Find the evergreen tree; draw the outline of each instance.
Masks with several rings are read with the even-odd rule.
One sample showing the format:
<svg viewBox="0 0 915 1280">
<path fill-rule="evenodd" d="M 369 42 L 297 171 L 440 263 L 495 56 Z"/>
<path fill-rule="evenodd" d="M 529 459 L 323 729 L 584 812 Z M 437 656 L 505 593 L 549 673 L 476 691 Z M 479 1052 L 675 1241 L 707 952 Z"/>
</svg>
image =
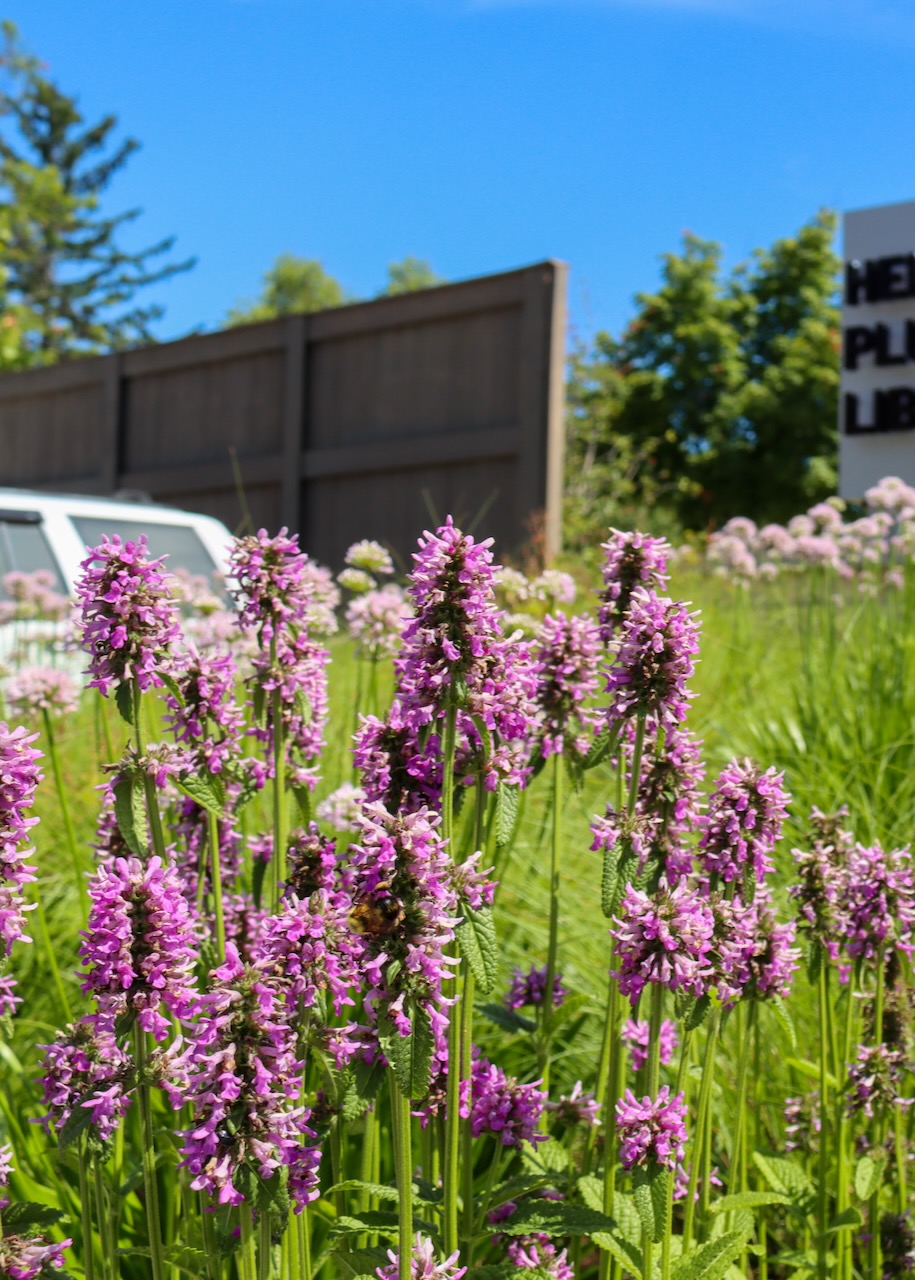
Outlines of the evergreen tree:
<svg viewBox="0 0 915 1280">
<path fill-rule="evenodd" d="M 116 144 L 111 137 L 118 120 L 111 114 L 87 126 L 75 99 L 63 93 L 42 71 L 37 60 L 22 50 L 14 24 L 3 23 L 5 46 L 0 59 L 0 209 L 5 236 L 4 255 L 6 299 L 22 319 L 25 349 L 30 363 L 49 363 L 64 357 L 103 351 L 152 340 L 151 326 L 162 314 L 161 306 L 132 304 L 137 291 L 190 268 L 194 262 L 164 263 L 175 241 L 171 236 L 139 252 L 128 252 L 116 243 L 119 230 L 140 215 L 137 208 L 109 217 L 100 212 L 102 194 L 139 145 L 133 137 Z"/>
</svg>

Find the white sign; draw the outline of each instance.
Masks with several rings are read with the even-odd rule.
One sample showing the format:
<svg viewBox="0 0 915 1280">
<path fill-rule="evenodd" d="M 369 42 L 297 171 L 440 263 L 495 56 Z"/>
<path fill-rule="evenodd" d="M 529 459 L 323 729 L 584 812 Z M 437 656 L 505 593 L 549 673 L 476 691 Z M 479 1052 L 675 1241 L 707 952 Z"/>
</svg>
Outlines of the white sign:
<svg viewBox="0 0 915 1280">
<path fill-rule="evenodd" d="M 839 415 L 841 496 L 860 499 L 864 491 L 886 475 L 896 475 L 915 485 L 915 201 L 848 212 L 843 217 L 843 253 L 844 261 L 841 372 Z"/>
</svg>

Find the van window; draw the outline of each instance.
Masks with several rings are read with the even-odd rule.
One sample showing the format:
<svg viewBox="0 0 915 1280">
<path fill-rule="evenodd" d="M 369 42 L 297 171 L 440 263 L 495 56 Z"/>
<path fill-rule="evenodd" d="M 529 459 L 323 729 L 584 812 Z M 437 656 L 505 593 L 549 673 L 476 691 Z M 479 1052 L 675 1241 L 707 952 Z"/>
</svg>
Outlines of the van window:
<svg viewBox="0 0 915 1280">
<path fill-rule="evenodd" d="M 53 577 L 53 590 L 62 594 L 68 593 L 61 573 L 40 523 L 40 517 L 29 518 L 29 513 L 18 514 L 4 513 L 0 518 L 0 598 L 9 598 L 1 583 L 4 576 L 11 572 L 33 573 L 41 569 Z"/>
<path fill-rule="evenodd" d="M 151 557 L 167 556 L 165 568 L 171 571 L 183 569 L 193 575 L 200 575 L 210 579 L 217 567 L 194 529 L 186 526 L 112 518 L 87 517 L 72 515 L 71 519 L 80 537 L 89 549 L 99 545 L 104 535 L 118 535 L 123 542 L 137 540 L 140 535 L 146 536 Z"/>
</svg>

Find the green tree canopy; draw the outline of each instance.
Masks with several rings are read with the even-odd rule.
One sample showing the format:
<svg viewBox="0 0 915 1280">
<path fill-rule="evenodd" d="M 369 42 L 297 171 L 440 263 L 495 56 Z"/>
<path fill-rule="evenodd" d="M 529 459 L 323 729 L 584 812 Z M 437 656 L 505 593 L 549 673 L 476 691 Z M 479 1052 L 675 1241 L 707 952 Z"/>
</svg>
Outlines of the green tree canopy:
<svg viewBox="0 0 915 1280">
<path fill-rule="evenodd" d="M 229 312 L 226 323 L 231 326 L 253 323 L 299 312 L 312 312 L 337 307 L 351 300 L 337 280 L 327 273 L 319 260 L 301 258 L 285 252 L 278 256 L 272 267 L 265 273 L 260 295 L 255 301 L 239 304 Z"/>
<path fill-rule="evenodd" d="M 568 428 L 570 473 L 569 518 L 573 538 L 654 507 L 661 509 L 661 523 L 673 519 L 690 528 L 714 527 L 735 514 L 780 521 L 834 490 L 836 480 L 838 359 L 837 260 L 832 247 L 836 217 L 823 211 L 793 237 L 778 241 L 723 278 L 719 245 L 687 234 L 680 254 L 664 254 L 660 289 L 636 296 L 636 315 L 619 340 L 598 333 L 591 351 L 579 352 L 572 363 Z"/>
<path fill-rule="evenodd" d="M 133 305 L 136 292 L 193 266 L 193 259 L 173 264 L 163 261 L 175 242 L 172 236 L 145 249 L 131 254 L 116 243 L 120 228 L 140 216 L 137 208 L 109 217 L 100 212 L 101 195 L 140 144 L 130 137 L 115 145 L 111 137 L 118 120 L 112 114 L 87 126 L 74 98 L 63 93 L 42 71 L 36 59 L 22 50 L 14 24 L 3 23 L 4 48 L 0 58 L 0 234 L 3 238 L 5 304 L 22 329 L 22 349 L 26 363 L 49 363 L 66 356 L 98 352 L 153 339 L 149 326 L 162 315 L 162 307 Z"/>
<path fill-rule="evenodd" d="M 445 281 L 435 273 L 428 262 L 422 259 L 409 255 L 400 261 L 390 263 L 388 267 L 388 280 L 380 296 L 393 296 L 421 290 L 445 283 Z"/>
</svg>

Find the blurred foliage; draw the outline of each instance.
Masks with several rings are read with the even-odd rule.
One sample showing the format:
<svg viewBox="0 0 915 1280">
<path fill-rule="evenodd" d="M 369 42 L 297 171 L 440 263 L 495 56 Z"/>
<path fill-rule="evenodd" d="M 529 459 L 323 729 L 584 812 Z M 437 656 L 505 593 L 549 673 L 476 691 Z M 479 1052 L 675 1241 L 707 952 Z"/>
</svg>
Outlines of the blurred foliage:
<svg viewBox="0 0 915 1280">
<path fill-rule="evenodd" d="M 712 529 L 738 513 L 760 521 L 782 521 L 835 491 L 837 470 L 837 402 L 839 371 L 838 259 L 833 249 L 836 215 L 823 210 L 792 238 L 779 240 L 724 276 L 721 246 L 686 233 L 680 254 L 664 254 L 660 289 L 636 296 L 636 314 L 619 339 L 599 332 L 591 348 L 577 350 L 571 362 L 567 432 L 567 534 L 570 547 L 582 547 L 610 524 L 639 525 L 670 533 L 671 528 Z"/>
<path fill-rule="evenodd" d="M 267 320 L 294 313 L 308 313 L 337 307 L 352 300 L 336 279 L 326 272 L 319 260 L 300 258 L 288 252 L 278 256 L 272 267 L 264 274 L 260 296 L 255 301 L 240 304 L 229 312 L 226 322 L 229 327 Z"/>
</svg>

